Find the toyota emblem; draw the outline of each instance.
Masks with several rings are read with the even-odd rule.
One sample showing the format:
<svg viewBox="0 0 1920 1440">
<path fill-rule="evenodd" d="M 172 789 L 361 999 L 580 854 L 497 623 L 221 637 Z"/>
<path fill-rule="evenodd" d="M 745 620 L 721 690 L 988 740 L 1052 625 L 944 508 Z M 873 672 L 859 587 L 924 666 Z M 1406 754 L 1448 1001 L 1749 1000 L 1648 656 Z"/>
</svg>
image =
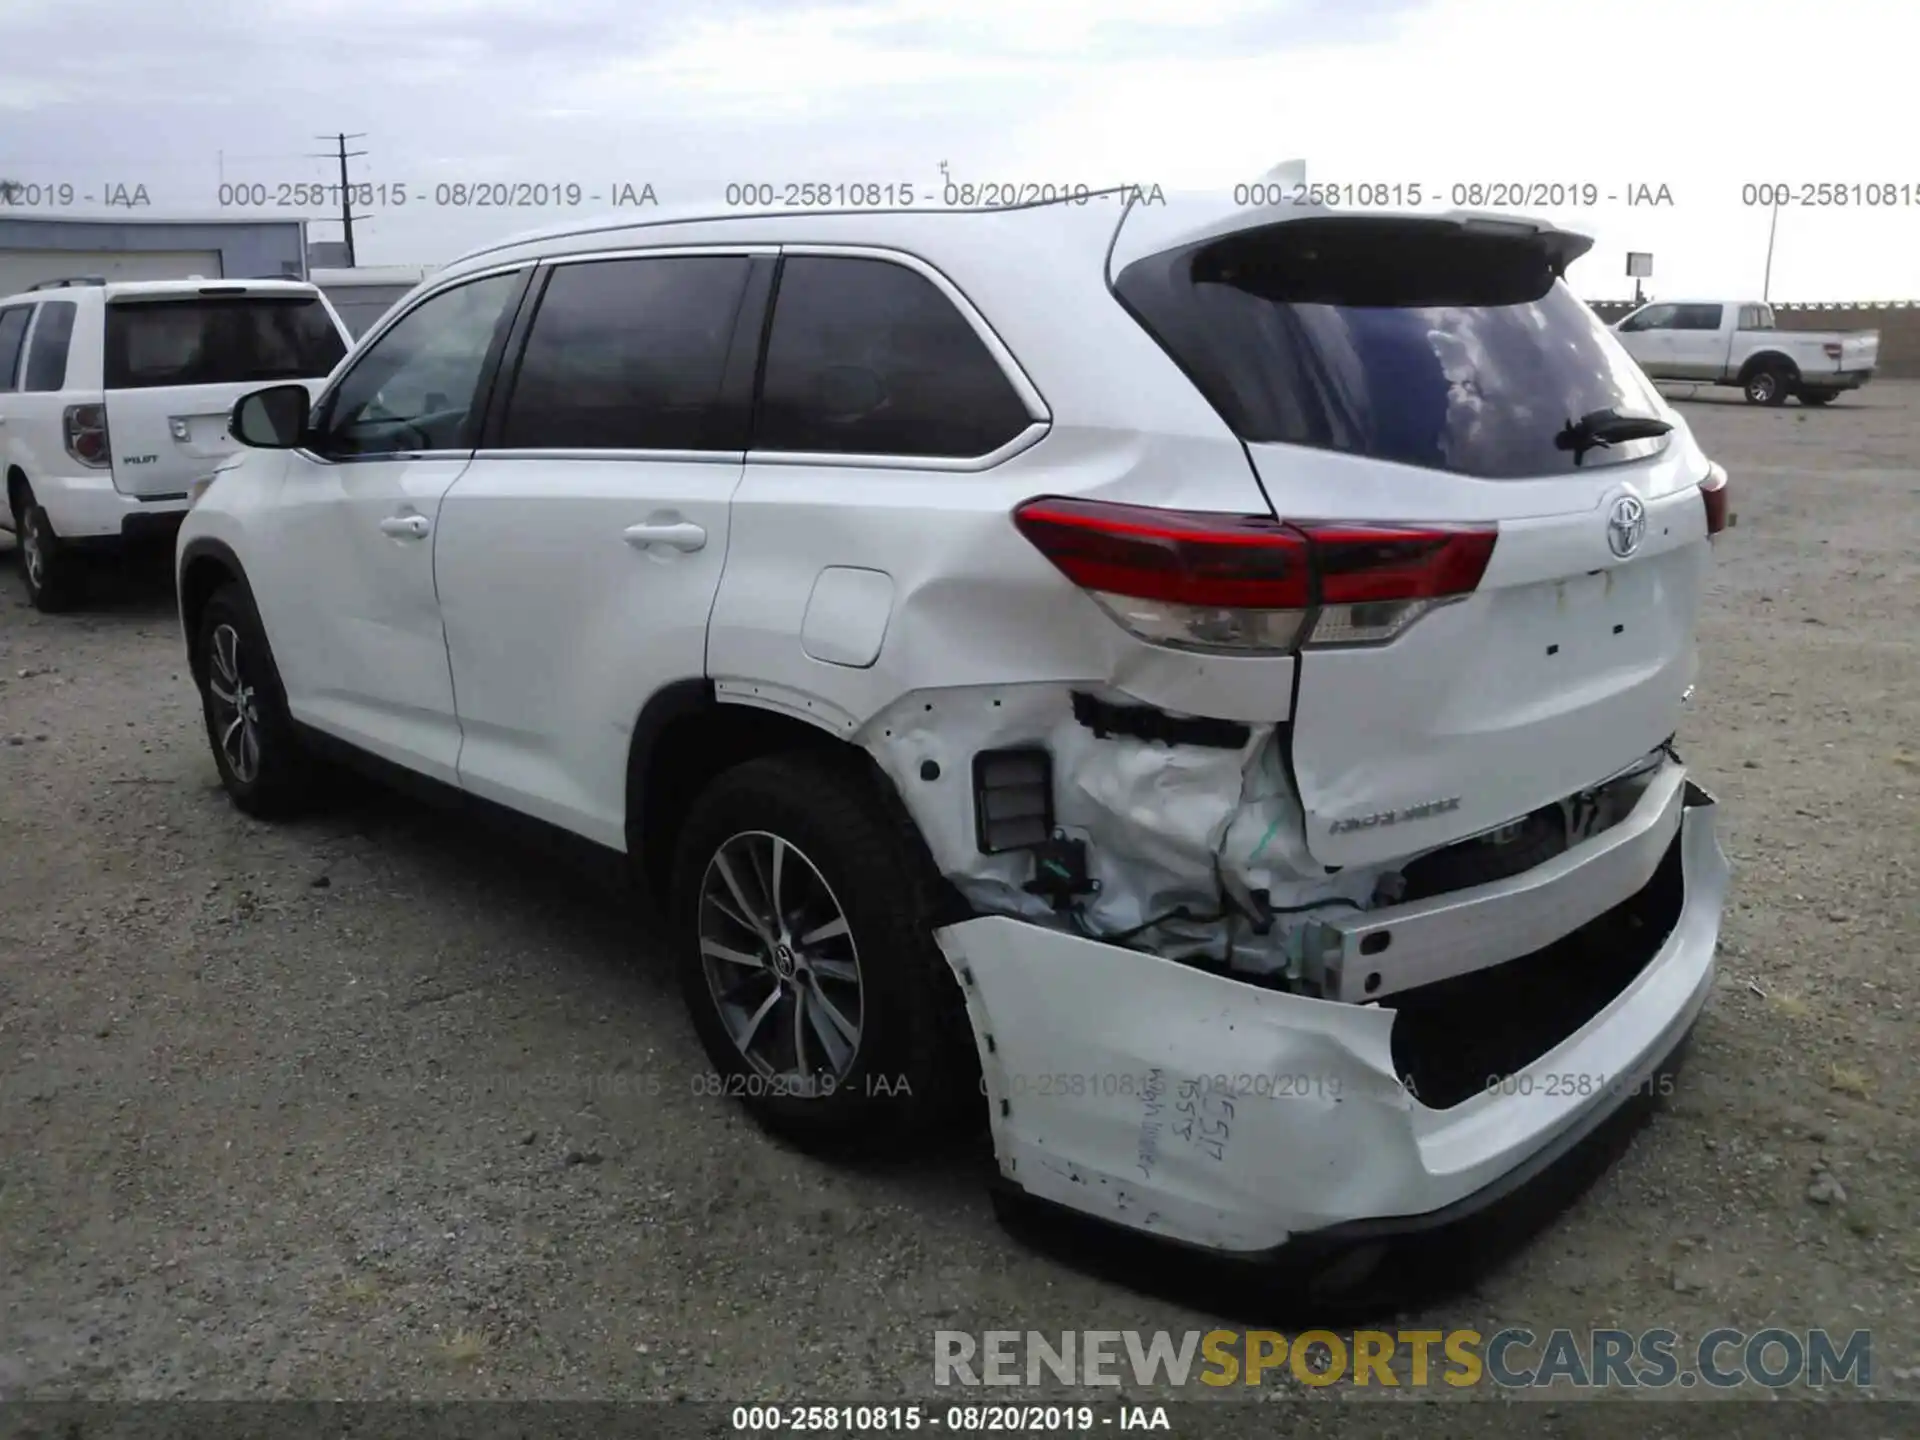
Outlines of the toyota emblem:
<svg viewBox="0 0 1920 1440">
<path fill-rule="evenodd" d="M 1610 549 L 1615 556 L 1623 559 L 1629 557 L 1638 549 L 1644 534 L 1646 523 L 1645 505 L 1636 497 L 1630 494 L 1617 499 L 1611 508 L 1607 522 L 1607 536 Z"/>
</svg>

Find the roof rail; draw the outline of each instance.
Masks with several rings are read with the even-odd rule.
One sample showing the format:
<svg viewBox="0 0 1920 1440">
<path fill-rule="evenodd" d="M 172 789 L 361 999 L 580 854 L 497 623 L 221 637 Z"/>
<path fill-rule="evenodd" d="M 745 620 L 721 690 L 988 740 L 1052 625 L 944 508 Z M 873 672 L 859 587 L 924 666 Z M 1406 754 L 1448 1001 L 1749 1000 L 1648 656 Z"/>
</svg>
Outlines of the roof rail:
<svg viewBox="0 0 1920 1440">
<path fill-rule="evenodd" d="M 108 283 L 105 277 L 97 276 L 81 276 L 47 280 L 29 286 L 27 292 L 79 286 L 103 286 Z"/>
</svg>

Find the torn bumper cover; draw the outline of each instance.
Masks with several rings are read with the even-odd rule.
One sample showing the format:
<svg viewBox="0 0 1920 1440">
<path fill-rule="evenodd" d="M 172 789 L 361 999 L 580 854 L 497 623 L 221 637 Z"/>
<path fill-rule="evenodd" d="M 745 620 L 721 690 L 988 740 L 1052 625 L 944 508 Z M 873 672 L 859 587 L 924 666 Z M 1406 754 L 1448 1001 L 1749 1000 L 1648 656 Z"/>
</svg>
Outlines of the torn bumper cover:
<svg viewBox="0 0 1920 1440">
<path fill-rule="evenodd" d="M 1652 808 L 1678 817 L 1643 896 L 1667 895 L 1660 914 L 1626 915 L 1621 933 L 1641 936 L 1638 953 L 1625 955 L 1619 984 L 1524 1064 L 1494 1067 L 1447 1108 L 1429 1108 L 1403 1083 L 1394 1030 L 1422 1002 L 1422 990 L 1404 991 L 1396 1008 L 1295 995 L 1149 954 L 998 915 L 975 919 L 936 932 L 961 984 L 981 1055 L 997 1159 L 1004 1179 L 1027 1195 L 1159 1238 L 1253 1259 L 1317 1232 L 1419 1230 L 1492 1200 L 1570 1148 L 1631 1099 L 1688 1034 L 1709 993 L 1729 868 L 1715 836 L 1713 800 L 1688 781 Z M 1540 885 L 1565 896 L 1586 867 L 1561 865 L 1531 885 L 1492 887 L 1475 921 L 1497 931 L 1496 892 L 1518 909 L 1502 943 L 1541 939 Z M 1502 968 L 1541 967 L 1573 962 L 1553 946 Z M 1606 921 L 1575 910 L 1561 923 L 1560 938 Z M 1430 986 L 1503 983 L 1501 967 Z M 1594 851 L 1591 865 L 1621 867 L 1619 844 Z M 1621 950 L 1610 930 L 1599 948 Z"/>
</svg>

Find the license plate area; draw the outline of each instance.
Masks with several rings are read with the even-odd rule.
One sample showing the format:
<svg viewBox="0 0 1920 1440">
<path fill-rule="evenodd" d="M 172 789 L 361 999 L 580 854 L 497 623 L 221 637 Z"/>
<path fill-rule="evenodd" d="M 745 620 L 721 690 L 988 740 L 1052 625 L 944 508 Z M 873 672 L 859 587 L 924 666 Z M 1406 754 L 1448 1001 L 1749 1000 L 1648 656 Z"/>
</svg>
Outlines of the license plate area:
<svg viewBox="0 0 1920 1440">
<path fill-rule="evenodd" d="M 185 453 L 197 457 L 213 457 L 229 453 L 236 448 L 228 430 L 229 416 L 224 414 L 171 417 L 169 424 L 174 441 Z"/>
<path fill-rule="evenodd" d="M 1524 672 L 1559 681 L 1577 683 L 1581 676 L 1642 666 L 1650 654 L 1665 654 L 1676 639 L 1674 628 L 1679 599 L 1662 573 L 1661 556 L 1640 563 L 1537 583 L 1494 594 L 1494 629 Z"/>
</svg>

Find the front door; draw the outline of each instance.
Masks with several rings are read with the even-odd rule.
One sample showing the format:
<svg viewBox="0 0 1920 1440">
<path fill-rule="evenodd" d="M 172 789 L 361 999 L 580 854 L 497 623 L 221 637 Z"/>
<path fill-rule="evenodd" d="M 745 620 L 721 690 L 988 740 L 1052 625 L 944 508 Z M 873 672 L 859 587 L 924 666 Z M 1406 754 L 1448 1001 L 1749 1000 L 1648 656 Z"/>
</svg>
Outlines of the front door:
<svg viewBox="0 0 1920 1440">
<path fill-rule="evenodd" d="M 1616 332 L 1619 342 L 1650 378 L 1673 378 L 1673 326 L 1680 307 L 1670 304 L 1654 304 L 1646 307 L 1623 320 Z"/>
<path fill-rule="evenodd" d="M 438 780 L 455 781 L 459 733 L 434 573 L 435 532 L 442 498 L 471 462 L 483 383 L 503 342 L 529 270 L 524 267 L 440 289 L 408 310 L 357 356 L 316 408 L 308 445 L 290 454 L 276 502 L 262 513 L 276 584 L 259 587 L 264 619 L 294 718 Z"/>
</svg>

